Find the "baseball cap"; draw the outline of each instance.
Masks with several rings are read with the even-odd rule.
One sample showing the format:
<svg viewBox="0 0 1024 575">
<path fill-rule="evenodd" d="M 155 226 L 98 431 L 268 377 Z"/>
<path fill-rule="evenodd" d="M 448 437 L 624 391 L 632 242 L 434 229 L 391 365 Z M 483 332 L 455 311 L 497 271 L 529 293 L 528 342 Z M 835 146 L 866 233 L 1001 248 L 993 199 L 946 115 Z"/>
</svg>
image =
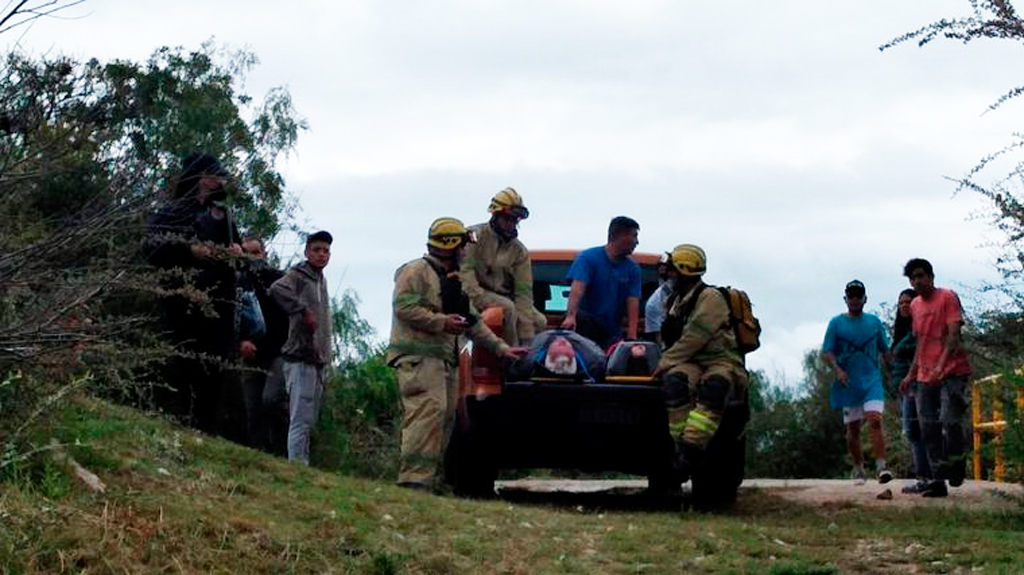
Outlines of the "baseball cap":
<svg viewBox="0 0 1024 575">
<path fill-rule="evenodd" d="M 864 294 L 866 291 L 864 284 L 860 280 L 854 279 L 846 284 L 845 289 L 845 293 L 849 294 L 854 293 Z"/>
</svg>

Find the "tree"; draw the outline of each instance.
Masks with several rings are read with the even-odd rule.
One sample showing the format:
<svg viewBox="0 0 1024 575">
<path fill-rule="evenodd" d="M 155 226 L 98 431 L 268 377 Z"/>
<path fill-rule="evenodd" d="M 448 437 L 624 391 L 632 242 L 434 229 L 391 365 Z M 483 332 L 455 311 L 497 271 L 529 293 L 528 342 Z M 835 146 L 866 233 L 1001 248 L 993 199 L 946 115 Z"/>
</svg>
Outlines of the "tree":
<svg viewBox="0 0 1024 575">
<path fill-rule="evenodd" d="M 964 177 L 950 179 L 957 184 L 957 193 L 966 190 L 979 194 L 987 201 L 992 226 L 1003 236 L 995 266 L 1003 277 L 1003 284 L 984 286 L 987 291 L 998 293 L 1010 303 L 982 312 L 975 323 L 965 329 L 964 340 L 971 352 L 976 377 L 990 373 L 1002 373 L 1007 387 L 996 391 L 1010 407 L 1007 414 L 1007 452 L 1017 480 L 1021 477 L 1019 470 L 1024 467 L 1024 425 L 1013 406 L 1014 389 L 1020 390 L 1024 382 L 1012 373 L 1024 363 L 1024 295 L 1019 287 L 1024 275 L 1024 202 L 1021 196 L 1024 185 L 1024 163 L 1019 156 L 1024 144 L 1024 133 L 1015 133 L 1010 144 L 998 151 L 983 157 Z M 921 47 L 939 38 L 958 41 L 967 44 L 980 40 L 1006 40 L 1018 43 L 1024 42 L 1024 21 L 1009 0 L 969 0 L 973 12 L 971 16 L 941 20 L 900 36 L 880 47 L 883 51 L 913 40 Z M 1024 93 L 1024 86 L 1016 86 L 998 97 L 989 107 L 990 112 L 996 110 Z"/>
<path fill-rule="evenodd" d="M 1024 331 L 1021 327 L 1024 316 L 1024 296 L 1019 287 L 1024 274 L 1024 200 L 1021 196 L 1024 185 L 1024 163 L 1019 156 L 1024 144 L 1024 134 L 1016 133 L 1010 143 L 1002 149 L 984 157 L 961 178 L 949 178 L 957 184 L 956 192 L 967 190 L 978 194 L 986 200 L 990 208 L 987 214 L 993 227 L 1002 235 L 995 266 L 1004 278 L 1002 285 L 983 285 L 985 291 L 997 293 L 1012 304 L 981 313 L 976 324 L 965 333 L 965 339 L 970 345 L 979 367 L 986 373 L 999 372 L 1019 365 L 1024 354 Z M 921 47 L 939 38 L 954 40 L 967 44 L 981 40 L 1006 40 L 1019 43 L 1024 41 L 1024 21 L 1009 0 L 970 0 L 972 16 L 940 20 L 898 37 L 880 47 L 882 51 L 913 40 Z M 1017 86 L 1000 95 L 988 108 L 993 111 L 1024 93 L 1024 86 Z"/>
<path fill-rule="evenodd" d="M 333 298 L 332 305 L 332 320 L 333 326 L 335 359 L 343 366 L 350 363 L 359 363 L 365 361 L 382 352 L 379 345 L 374 342 L 375 331 L 368 321 L 362 318 L 358 311 L 359 299 L 358 294 L 351 290 L 346 290 L 340 298 Z"/>
<path fill-rule="evenodd" d="M 751 398 L 752 416 L 748 431 L 748 475 L 759 477 L 811 478 L 842 476 L 847 470 L 844 432 L 841 419 L 829 405 L 829 390 L 831 379 L 817 350 L 810 350 L 805 355 L 803 364 L 804 376 L 801 386 L 795 389 L 772 386 L 763 374 L 755 372 L 751 377 Z"/>
<path fill-rule="evenodd" d="M 1020 195 L 1024 181 L 1024 163 L 1019 158 L 1018 152 L 1024 145 L 1024 135 L 1018 133 L 1013 136 L 1014 140 L 1004 148 L 983 158 L 962 178 L 949 178 L 957 184 L 957 192 L 968 190 L 978 193 L 988 201 L 992 209 L 990 215 L 994 227 L 1004 235 L 1004 242 L 996 266 L 1007 280 L 1020 280 L 1024 275 L 1024 215 L 1024 207 Z M 973 12 L 971 16 L 940 20 L 898 37 L 879 47 L 882 51 L 913 41 L 923 47 L 939 37 L 967 44 L 984 39 L 1024 42 L 1024 23 L 1009 0 L 969 0 Z M 988 107 L 994 111 L 1024 92 L 1024 86 L 1016 86 L 1000 96 Z M 1018 291 L 1010 286 L 988 286 L 1004 293 L 1021 309 L 1024 299 Z M 991 173 L 990 169 L 1009 161 L 1008 171 L 992 177 L 988 183 L 979 180 L 983 176 Z"/>
<path fill-rule="evenodd" d="M 8 54 L 0 69 L 0 221 L 5 222 L 0 231 L 0 438 L 9 453 L 29 419 L 73 384 L 100 384 L 123 391 L 146 376 L 146 369 L 172 352 L 153 331 L 150 319 L 153 295 L 162 292 L 160 278 L 138 256 L 146 215 L 171 184 L 182 155 L 200 149 L 217 155 L 235 176 L 231 192 L 243 230 L 270 240 L 288 218 L 290 203 L 275 162 L 290 151 L 305 123 L 295 112 L 286 89 L 274 89 L 259 104 L 238 89 L 257 59 L 250 52 L 222 52 L 209 42 L 196 51 L 162 48 L 143 64 L 125 61 L 80 63 L 66 57 L 34 61 L 17 53 Z M 0 459 L 0 470 L 11 458 Z"/>
</svg>

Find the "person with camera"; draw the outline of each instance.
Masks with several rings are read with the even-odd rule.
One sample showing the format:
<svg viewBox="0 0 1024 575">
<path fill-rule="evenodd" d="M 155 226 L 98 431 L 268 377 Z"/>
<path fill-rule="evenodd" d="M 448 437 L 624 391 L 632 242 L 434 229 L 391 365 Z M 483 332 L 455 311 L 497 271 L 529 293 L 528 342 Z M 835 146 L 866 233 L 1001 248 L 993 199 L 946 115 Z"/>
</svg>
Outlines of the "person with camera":
<svg viewBox="0 0 1024 575">
<path fill-rule="evenodd" d="M 388 365 L 395 369 L 403 406 L 400 467 L 398 485 L 433 492 L 438 488 L 439 472 L 452 429 L 457 388 L 458 344 L 461 336 L 466 336 L 502 357 L 515 358 L 525 355 L 526 349 L 510 347 L 480 321 L 463 290 L 458 271 L 467 244 L 474 241 L 473 235 L 459 219 L 444 217 L 433 221 L 428 233 L 427 254 L 400 266 L 395 275 L 392 327 L 387 355 Z"/>
</svg>

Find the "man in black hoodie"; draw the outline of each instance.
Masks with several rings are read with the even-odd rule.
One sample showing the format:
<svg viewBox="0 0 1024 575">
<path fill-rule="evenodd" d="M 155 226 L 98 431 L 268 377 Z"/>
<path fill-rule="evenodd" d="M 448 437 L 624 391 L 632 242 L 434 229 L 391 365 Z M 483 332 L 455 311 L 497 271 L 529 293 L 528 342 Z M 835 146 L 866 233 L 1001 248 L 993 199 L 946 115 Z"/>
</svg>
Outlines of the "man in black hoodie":
<svg viewBox="0 0 1024 575">
<path fill-rule="evenodd" d="M 246 422 L 246 432 L 250 446 L 276 455 L 286 455 L 285 442 L 288 425 L 287 397 L 283 377 L 281 350 L 288 337 L 288 316 L 284 313 L 270 294 L 271 285 L 286 274 L 268 263 L 263 242 L 256 237 L 247 237 L 242 244 L 243 251 L 251 257 L 240 276 L 241 289 L 254 291 L 265 330 L 260 334 L 248 338 L 244 332 L 240 336 L 239 352 L 245 369 L 240 377 L 245 408 Z"/>
</svg>

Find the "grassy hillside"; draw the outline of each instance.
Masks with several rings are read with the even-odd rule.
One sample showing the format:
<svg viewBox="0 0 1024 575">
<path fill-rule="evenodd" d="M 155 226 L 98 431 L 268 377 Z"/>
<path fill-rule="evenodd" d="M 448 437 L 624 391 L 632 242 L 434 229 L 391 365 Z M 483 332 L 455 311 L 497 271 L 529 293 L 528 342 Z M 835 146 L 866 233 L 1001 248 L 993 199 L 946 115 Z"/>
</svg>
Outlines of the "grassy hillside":
<svg viewBox="0 0 1024 575">
<path fill-rule="evenodd" d="M 53 437 L 68 445 L 67 452 L 107 483 L 103 495 L 87 489 L 47 456 L 8 473 L 0 487 L 0 561 L 4 573 L 90 572 L 99 573 L 211 572 L 216 573 L 740 573 L 960 572 L 1013 573 L 1024 563 L 1024 521 L 1020 514 L 948 509 L 883 510 L 854 508 L 802 508 L 764 491 L 744 491 L 735 510 L 727 515 L 702 515 L 680 510 L 677 504 L 631 498 L 570 501 L 531 496 L 530 501 L 469 501 L 410 492 L 388 484 L 306 469 L 124 408 L 92 400 L 77 400 L 69 405 L 53 429 L 39 432 L 41 442 Z"/>
</svg>

